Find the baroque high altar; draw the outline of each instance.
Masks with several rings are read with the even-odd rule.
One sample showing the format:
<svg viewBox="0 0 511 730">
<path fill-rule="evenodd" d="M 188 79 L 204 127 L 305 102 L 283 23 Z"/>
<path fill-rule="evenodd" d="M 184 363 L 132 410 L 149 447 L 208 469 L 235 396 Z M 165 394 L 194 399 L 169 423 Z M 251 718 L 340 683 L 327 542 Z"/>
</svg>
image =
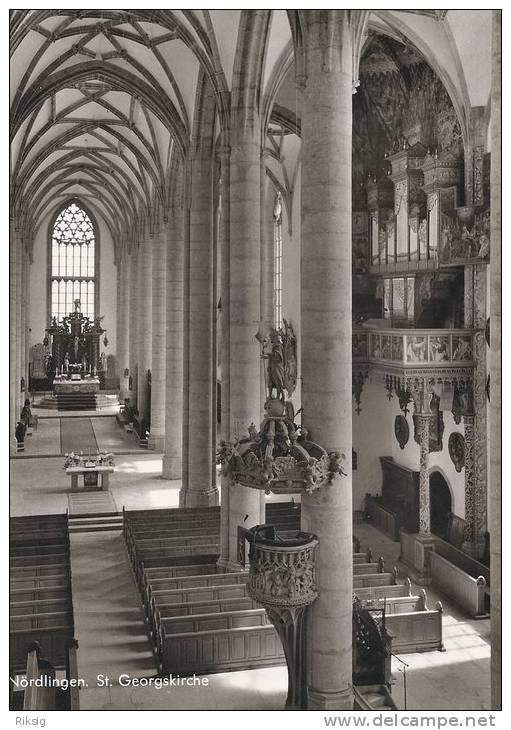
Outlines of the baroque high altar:
<svg viewBox="0 0 511 730">
<path fill-rule="evenodd" d="M 80 374 L 82 378 L 87 374 L 95 376 L 100 366 L 99 357 L 100 348 L 99 344 L 100 336 L 107 331 L 101 326 L 101 317 L 96 318 L 92 321 L 81 312 L 81 304 L 78 298 L 74 303 L 74 310 L 59 322 L 53 317 L 51 325 L 46 331 L 51 340 L 51 366 L 49 376 L 53 378 L 57 375 Z"/>
</svg>

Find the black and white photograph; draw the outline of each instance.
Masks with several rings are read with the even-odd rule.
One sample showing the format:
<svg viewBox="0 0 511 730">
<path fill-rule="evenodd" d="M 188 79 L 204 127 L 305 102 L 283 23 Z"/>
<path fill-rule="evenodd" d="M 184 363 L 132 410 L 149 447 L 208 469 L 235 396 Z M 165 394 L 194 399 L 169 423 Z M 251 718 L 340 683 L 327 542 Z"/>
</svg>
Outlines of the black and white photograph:
<svg viewBox="0 0 511 730">
<path fill-rule="evenodd" d="M 118 729 L 129 721 L 105 711 L 184 712 L 158 721 L 181 727 L 261 728 L 266 719 L 289 728 L 350 724 L 399 727 L 430 714 L 436 729 L 459 717 L 459 727 L 498 727 L 502 716 L 502 581 L 508 571 L 502 553 L 502 158 L 502 9 L 447 9 L 9 9 L 9 118 L 8 249 L 4 267 L 6 363 L 5 513 L 9 520 L 9 726 L 69 727 L 70 720 L 53 712 L 91 712 L 85 722 Z M 156 715 L 134 717 L 153 728 Z"/>
</svg>

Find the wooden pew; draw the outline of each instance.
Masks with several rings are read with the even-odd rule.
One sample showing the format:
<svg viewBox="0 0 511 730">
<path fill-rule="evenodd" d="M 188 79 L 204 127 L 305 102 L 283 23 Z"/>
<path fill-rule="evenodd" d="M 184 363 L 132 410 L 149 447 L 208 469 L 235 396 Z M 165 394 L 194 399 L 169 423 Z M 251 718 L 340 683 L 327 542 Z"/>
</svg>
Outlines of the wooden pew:
<svg viewBox="0 0 511 730">
<path fill-rule="evenodd" d="M 362 608 L 376 608 L 381 609 L 385 607 L 386 615 L 393 614 L 428 610 L 426 592 L 422 589 L 417 595 L 394 596 L 388 595 L 377 598 L 367 598 L 361 599 Z"/>
<path fill-rule="evenodd" d="M 174 606 L 177 604 L 190 604 L 200 602 L 216 602 L 228 599 L 232 599 L 243 598 L 248 596 L 246 583 L 216 586 L 209 586 L 198 588 L 178 589 L 157 591 L 153 591 L 151 598 L 151 603 L 147 613 L 149 623 L 151 631 L 156 635 L 160 629 L 157 623 L 160 616 L 166 616 L 166 606 Z"/>
<path fill-rule="evenodd" d="M 55 669 L 50 663 L 40 658 L 40 650 L 39 646 L 32 646 L 28 652 L 26 670 L 26 676 L 29 684 L 25 690 L 23 708 L 24 711 L 39 711 L 52 710 L 56 709 L 56 699 L 57 689 L 54 685 L 48 687 L 44 686 L 40 687 L 35 684 L 36 680 L 40 678 L 47 677 L 51 680 L 55 680 Z"/>
<path fill-rule="evenodd" d="M 16 603 L 11 603 L 9 608 L 11 617 L 14 618 L 19 616 L 23 616 L 43 614 L 58 612 L 72 613 L 72 605 L 70 596 L 62 599 L 54 600 L 27 601 Z"/>
<path fill-rule="evenodd" d="M 10 571 L 11 580 L 22 580 L 26 578 L 37 577 L 57 577 L 68 575 L 69 571 L 69 565 L 63 563 L 56 565 L 33 565 L 13 567 Z"/>
<path fill-rule="evenodd" d="M 357 563 L 353 563 L 353 575 L 371 574 L 380 573 L 384 573 L 384 562 L 382 557 L 380 557 L 377 563 L 371 562 L 372 563 L 366 562 L 361 564 Z"/>
<path fill-rule="evenodd" d="M 218 542 L 213 544 L 178 546 L 171 548 L 146 548 L 143 550 L 136 550 L 133 554 L 132 564 L 136 580 L 139 586 L 141 592 L 143 589 L 142 565 L 149 567 L 161 567 L 170 564 L 190 564 L 192 556 L 198 562 L 201 560 L 206 563 L 210 563 L 216 560 L 219 554 L 220 546 Z"/>
<path fill-rule="evenodd" d="M 284 654 L 280 640 L 273 624 L 215 630 L 196 633 L 174 634 L 165 655 L 165 662 L 162 667 L 162 675 L 177 674 L 181 675 L 213 673 L 285 664 Z"/>
<path fill-rule="evenodd" d="M 17 567 L 29 566 L 58 565 L 69 565 L 69 558 L 64 554 L 61 553 L 57 554 L 48 554 L 37 556 L 18 556 L 10 557 L 9 560 L 10 567 L 16 568 Z"/>
<path fill-rule="evenodd" d="M 62 587 L 47 587 L 17 588 L 10 591 L 10 599 L 11 603 L 15 603 L 27 601 L 41 600 L 64 599 L 69 596 L 69 585 Z"/>
<path fill-rule="evenodd" d="M 164 590 L 182 589 L 198 587 L 203 587 L 225 585 L 230 585 L 240 583 L 246 583 L 248 580 L 248 572 L 239 572 L 237 573 L 220 573 L 205 575 L 188 576 L 169 578 L 154 578 L 146 585 L 145 604 L 148 611 L 151 604 L 151 598 L 154 592 L 160 592 Z"/>
<path fill-rule="evenodd" d="M 69 577 L 65 575 L 57 575 L 55 576 L 24 576 L 18 577 L 14 576 L 10 576 L 9 584 L 11 589 L 28 589 L 41 587 L 54 588 L 69 588 Z"/>
<path fill-rule="evenodd" d="M 481 576 L 474 578 L 435 552 L 430 552 L 430 566 L 433 585 L 447 595 L 473 618 L 486 618 L 488 614 L 485 605 L 486 583 L 485 578 Z"/>
<path fill-rule="evenodd" d="M 366 552 L 353 552 L 353 563 L 356 564 L 368 563 L 372 562 L 372 551 L 370 547 Z"/>
<path fill-rule="evenodd" d="M 442 621 L 443 611 L 441 602 L 437 602 L 435 610 L 421 610 L 386 615 L 385 619 L 387 631 L 392 635 L 392 649 L 395 654 L 422 652 L 434 650 L 445 651 L 442 639 Z"/>
<path fill-rule="evenodd" d="M 67 658 L 65 670 L 65 677 L 69 684 L 67 689 L 57 686 L 37 686 L 36 680 L 47 676 L 50 681 L 55 680 L 56 674 L 55 667 L 49 662 L 41 658 L 41 648 L 39 642 L 34 642 L 28 649 L 25 669 L 21 671 L 26 677 L 29 683 L 26 689 L 16 690 L 15 680 L 20 673 L 14 672 L 12 677 L 9 709 L 16 711 L 24 710 L 38 712 L 48 710 L 68 710 L 75 711 L 79 710 L 79 682 L 77 662 L 77 640 L 71 639 L 67 647 Z"/>
<path fill-rule="evenodd" d="M 388 572 L 372 574 L 356 575 L 353 576 L 353 589 L 368 587 L 381 586 L 395 585 L 397 581 L 397 572 L 395 568 L 394 571 L 390 573 Z"/>
<path fill-rule="evenodd" d="M 237 611 L 261 608 L 249 595 L 242 598 L 217 600 L 218 601 L 202 601 L 194 603 L 178 604 L 168 605 L 156 609 L 153 624 L 157 628 L 153 633 L 153 637 L 158 655 L 161 651 L 162 637 L 162 624 L 168 619 L 185 616 L 209 614 L 230 611 Z"/>
<path fill-rule="evenodd" d="M 40 644 L 42 652 L 51 662 L 56 669 L 65 669 L 67 660 L 67 646 L 74 633 L 74 628 L 72 622 L 64 621 L 56 622 L 54 626 L 32 628 L 34 629 L 10 629 L 9 638 L 10 666 L 12 671 L 21 671 L 25 666 L 27 647 L 35 641 Z"/>
<path fill-rule="evenodd" d="M 362 587 L 355 588 L 354 591 L 362 602 L 370 600 L 378 600 L 387 597 L 390 599 L 400 597 L 406 597 L 411 595 L 411 581 L 407 578 L 404 584 L 398 584 L 382 586 Z"/>
<path fill-rule="evenodd" d="M 191 634 L 196 637 L 194 642 L 198 649 L 203 661 L 208 654 L 207 645 L 200 645 L 202 633 L 210 636 L 205 640 L 211 643 L 211 635 L 221 631 L 229 632 L 242 628 L 249 628 L 257 629 L 270 625 L 265 609 L 259 608 L 241 611 L 219 612 L 166 619 L 161 628 L 161 651 L 160 656 L 162 672 L 164 674 L 172 672 L 170 668 L 175 660 L 176 655 L 185 650 L 183 637 Z M 259 666 L 265 665 L 264 657 L 257 657 Z M 254 653 L 252 648 L 252 657 L 246 656 L 251 667 Z M 226 636 L 224 634 L 224 645 L 231 642 L 225 641 Z M 175 644 L 182 645 L 176 649 Z M 254 641 L 257 631 L 251 640 Z M 232 651 L 231 660 L 235 656 Z"/>
</svg>

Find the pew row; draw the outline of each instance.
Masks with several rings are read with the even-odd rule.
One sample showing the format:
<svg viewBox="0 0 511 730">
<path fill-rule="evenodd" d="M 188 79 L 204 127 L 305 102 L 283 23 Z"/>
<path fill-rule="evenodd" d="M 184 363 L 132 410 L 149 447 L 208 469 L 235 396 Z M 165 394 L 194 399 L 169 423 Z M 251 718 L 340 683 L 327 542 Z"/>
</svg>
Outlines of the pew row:
<svg viewBox="0 0 511 730">
<path fill-rule="evenodd" d="M 285 664 L 285 657 L 279 637 L 272 624 L 262 626 L 233 628 L 174 635 L 165 655 L 165 662 L 162 666 L 162 675 L 176 674 L 180 675 L 214 673 Z"/>
</svg>

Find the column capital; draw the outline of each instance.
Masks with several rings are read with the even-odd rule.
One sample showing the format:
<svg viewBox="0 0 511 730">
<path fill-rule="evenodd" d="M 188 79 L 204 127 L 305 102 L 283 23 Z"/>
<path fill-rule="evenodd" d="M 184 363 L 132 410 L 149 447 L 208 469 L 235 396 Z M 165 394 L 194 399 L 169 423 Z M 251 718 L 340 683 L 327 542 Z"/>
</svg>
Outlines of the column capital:
<svg viewBox="0 0 511 730">
<path fill-rule="evenodd" d="M 340 9 L 322 10 L 297 10 L 296 26 L 300 28 L 300 34 L 296 38 L 296 83 L 299 88 L 305 88 L 314 65 L 317 70 L 327 74 L 338 71 L 352 74 L 352 93 L 356 93 L 356 89 L 360 85 L 359 74 L 359 67 L 361 52 L 369 15 L 369 11 Z"/>
</svg>

